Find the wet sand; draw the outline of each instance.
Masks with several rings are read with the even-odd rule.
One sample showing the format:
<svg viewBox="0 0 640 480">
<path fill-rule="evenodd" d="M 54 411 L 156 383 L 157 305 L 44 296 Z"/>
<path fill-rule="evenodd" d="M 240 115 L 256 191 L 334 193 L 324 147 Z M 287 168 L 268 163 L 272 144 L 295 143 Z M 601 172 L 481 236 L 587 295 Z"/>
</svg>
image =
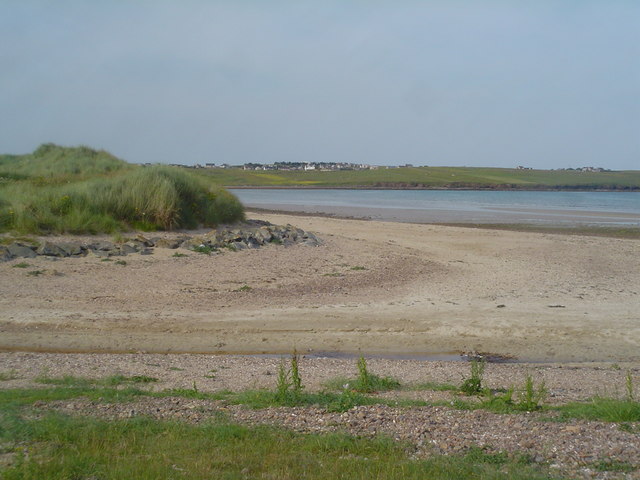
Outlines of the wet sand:
<svg viewBox="0 0 640 480">
<path fill-rule="evenodd" d="M 349 206 L 307 205 L 297 204 L 261 203 L 260 205 L 254 204 L 247 204 L 250 208 L 275 211 L 283 213 L 297 213 L 332 216 L 343 218 L 365 219 L 392 222 L 399 222 L 433 224 L 461 223 L 480 224 L 521 224 L 571 226 L 586 225 L 611 226 L 627 226 L 640 227 L 640 213 L 623 213 L 617 212 L 565 210 L 526 208 L 508 208 L 498 207 L 473 210 L 434 209 L 373 208 Z"/>
</svg>

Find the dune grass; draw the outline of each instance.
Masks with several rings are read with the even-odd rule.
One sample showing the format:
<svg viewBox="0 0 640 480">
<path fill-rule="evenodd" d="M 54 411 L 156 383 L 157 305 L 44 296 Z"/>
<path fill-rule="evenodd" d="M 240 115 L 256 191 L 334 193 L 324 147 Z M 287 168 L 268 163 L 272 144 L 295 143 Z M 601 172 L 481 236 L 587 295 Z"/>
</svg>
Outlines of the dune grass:
<svg viewBox="0 0 640 480">
<path fill-rule="evenodd" d="M 206 178 L 176 167 L 158 166 L 147 167 L 130 165 L 104 152 L 97 152 L 85 147 L 70 148 L 44 145 L 33 154 L 0 162 L 0 227 L 0 231 L 37 234 L 46 233 L 108 233 L 131 229 L 152 230 L 214 226 L 221 223 L 232 223 L 244 218 L 243 207 L 235 197 Z"/>
</svg>

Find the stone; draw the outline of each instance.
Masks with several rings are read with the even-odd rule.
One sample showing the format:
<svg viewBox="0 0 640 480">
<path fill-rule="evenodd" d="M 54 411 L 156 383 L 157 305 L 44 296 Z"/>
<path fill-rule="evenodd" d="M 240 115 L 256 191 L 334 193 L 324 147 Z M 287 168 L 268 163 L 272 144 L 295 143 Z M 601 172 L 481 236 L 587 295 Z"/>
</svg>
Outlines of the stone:
<svg viewBox="0 0 640 480">
<path fill-rule="evenodd" d="M 116 250 L 117 247 L 112 242 L 104 241 L 99 241 L 89 245 L 89 249 L 96 251 L 111 251 Z"/>
<path fill-rule="evenodd" d="M 53 243 L 46 241 L 37 249 L 36 253 L 40 255 L 59 257 L 65 257 L 70 256 L 66 252 L 57 245 Z"/>
<path fill-rule="evenodd" d="M 7 248 L 8 253 L 13 257 L 30 258 L 35 258 L 37 255 L 35 251 L 30 247 L 20 243 L 17 242 L 10 244 Z"/>
<path fill-rule="evenodd" d="M 181 244 L 184 240 L 185 239 L 173 239 L 159 238 L 154 241 L 156 247 L 173 249 L 177 249 Z"/>
<path fill-rule="evenodd" d="M 65 252 L 67 256 L 80 256 L 86 254 L 86 247 L 84 247 L 80 244 L 68 242 L 62 242 L 57 244 L 59 248 Z"/>
<path fill-rule="evenodd" d="M 145 247 L 151 247 L 155 246 L 153 242 L 152 241 L 141 234 L 138 234 L 136 237 L 135 241 L 142 243 Z"/>
<path fill-rule="evenodd" d="M 7 261 L 12 259 L 12 255 L 11 255 L 6 247 L 2 246 L 0 246 L 0 262 Z"/>
<path fill-rule="evenodd" d="M 139 251 L 140 247 L 136 245 L 129 242 L 120 246 L 120 252 L 125 255 L 135 253 Z"/>
</svg>

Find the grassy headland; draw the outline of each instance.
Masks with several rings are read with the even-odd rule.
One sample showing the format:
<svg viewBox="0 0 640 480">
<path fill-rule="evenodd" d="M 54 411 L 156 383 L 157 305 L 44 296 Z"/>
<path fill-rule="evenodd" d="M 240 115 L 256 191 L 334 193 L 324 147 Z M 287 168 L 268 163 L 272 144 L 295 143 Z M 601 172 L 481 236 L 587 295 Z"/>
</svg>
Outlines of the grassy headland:
<svg viewBox="0 0 640 480">
<path fill-rule="evenodd" d="M 192 228 L 202 225 L 208 226 L 240 220 L 244 215 L 242 206 L 237 199 L 210 179 L 176 167 L 154 166 L 148 167 L 130 164 L 103 151 L 96 151 L 86 147 L 66 147 L 44 144 L 31 154 L 18 156 L 10 155 L 0 156 L 0 231 L 11 231 L 23 233 L 91 233 L 110 232 L 136 228 L 146 230 Z"/>
<path fill-rule="evenodd" d="M 635 171 L 584 172 L 572 170 L 524 170 L 499 168 L 445 167 L 407 167 L 386 169 L 382 167 L 376 170 L 304 171 L 257 171 L 238 168 L 198 170 L 200 174 L 211 178 L 217 184 L 229 186 L 282 187 L 313 187 L 370 188 L 475 189 L 573 190 L 640 190 L 640 170 Z"/>
</svg>

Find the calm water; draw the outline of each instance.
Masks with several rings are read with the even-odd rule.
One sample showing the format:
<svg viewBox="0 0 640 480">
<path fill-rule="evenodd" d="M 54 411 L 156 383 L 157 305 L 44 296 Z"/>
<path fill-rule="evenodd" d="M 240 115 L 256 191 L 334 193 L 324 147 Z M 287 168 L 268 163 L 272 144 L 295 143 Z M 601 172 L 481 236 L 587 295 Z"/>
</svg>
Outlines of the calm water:
<svg viewBox="0 0 640 480">
<path fill-rule="evenodd" d="M 231 189 L 246 206 L 297 212 L 319 213 L 385 220 L 418 222 L 537 223 L 609 225 L 631 225 L 640 226 L 640 193 L 632 192 L 542 192 L 520 191 L 445 191 L 423 190 L 364 190 L 328 189 L 324 190 L 286 189 Z"/>
</svg>

